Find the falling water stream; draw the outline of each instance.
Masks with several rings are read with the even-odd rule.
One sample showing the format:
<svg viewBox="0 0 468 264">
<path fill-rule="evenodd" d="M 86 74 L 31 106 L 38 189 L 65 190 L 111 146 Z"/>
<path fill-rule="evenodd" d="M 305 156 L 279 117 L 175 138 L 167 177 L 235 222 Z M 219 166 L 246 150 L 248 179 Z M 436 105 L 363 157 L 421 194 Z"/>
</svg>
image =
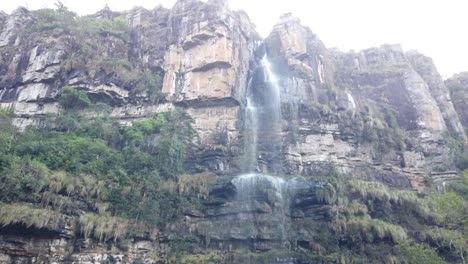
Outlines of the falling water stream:
<svg viewBox="0 0 468 264">
<path fill-rule="evenodd" d="M 263 72 L 263 84 L 257 87 L 250 82 L 245 111 L 245 129 L 246 141 L 245 148 L 246 158 L 244 166 L 246 172 L 235 177 L 232 181 L 237 190 L 237 200 L 243 209 L 249 212 L 255 212 L 258 205 L 258 200 L 267 199 L 270 204 L 272 204 L 271 213 L 277 229 L 276 235 L 283 241 L 287 238 L 287 227 L 286 212 L 287 204 L 285 192 L 287 189 L 287 182 L 280 177 L 258 173 L 259 169 L 259 146 L 261 140 L 264 147 L 276 157 L 276 167 L 280 167 L 281 153 L 281 94 L 278 79 L 274 72 L 266 54 L 261 61 L 261 69 Z M 258 222 L 255 218 L 255 214 L 252 213 L 250 221 L 254 226 Z M 262 91 L 254 90 L 259 88 L 263 89 Z M 258 230 L 262 226 L 255 226 Z"/>
</svg>

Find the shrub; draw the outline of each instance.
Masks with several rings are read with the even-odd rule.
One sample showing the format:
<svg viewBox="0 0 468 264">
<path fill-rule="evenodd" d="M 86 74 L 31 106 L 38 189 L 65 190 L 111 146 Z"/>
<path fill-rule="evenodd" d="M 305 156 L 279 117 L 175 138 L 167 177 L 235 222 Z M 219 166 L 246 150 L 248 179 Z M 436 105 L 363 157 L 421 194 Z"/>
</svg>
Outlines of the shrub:
<svg viewBox="0 0 468 264">
<path fill-rule="evenodd" d="M 355 242 L 358 241 L 372 242 L 375 240 L 381 240 L 388 239 L 395 243 L 400 243 L 406 240 L 407 236 L 406 231 L 400 226 L 388 223 L 384 221 L 377 219 L 373 219 L 368 216 L 362 217 L 351 217 L 345 224 L 345 232 L 350 239 Z"/>
<path fill-rule="evenodd" d="M 468 199 L 468 169 L 465 169 L 460 177 L 458 177 L 452 181 L 449 185 L 450 190 L 452 190 L 463 197 L 465 201 L 466 200 Z"/>
<path fill-rule="evenodd" d="M 184 172 L 184 165 L 187 151 L 187 147 L 191 139 L 192 131 L 189 121 L 191 121 L 186 114 L 180 111 L 175 111 L 167 114 L 160 114 L 154 117 L 134 122 L 124 133 L 127 146 L 124 149 L 124 156 L 134 161 L 138 164 L 148 165 L 146 167 L 149 172 L 157 168 L 161 176 L 168 178 L 175 178 Z M 126 163 L 126 168 L 137 172 L 142 170 L 145 166 L 136 166 L 132 163 Z"/>
<path fill-rule="evenodd" d="M 56 5 L 56 9 L 40 9 L 32 12 L 33 16 L 35 20 L 33 24 L 28 31 L 30 32 L 34 32 L 59 29 L 69 32 L 76 27 L 76 21 L 77 17 L 76 13 L 69 11 L 62 3 L 58 2 Z"/>
<path fill-rule="evenodd" d="M 14 113 L 12 110 L 6 110 L 0 107 L 0 168 L 2 168 L 2 156 L 9 154 L 16 140 L 16 136 L 17 130 L 12 123 L 12 120 Z"/>
<path fill-rule="evenodd" d="M 466 238 L 463 233 L 452 230 L 442 228 L 434 227 L 436 228 L 431 228 L 425 231 L 426 241 L 432 245 L 437 247 L 440 251 L 444 251 L 448 253 L 451 253 L 457 258 L 457 261 L 463 261 L 468 253 L 468 249 L 466 246 L 467 243 Z M 446 254 L 444 255 L 450 255 Z"/>
<path fill-rule="evenodd" d="M 28 229 L 29 227 L 42 228 L 47 227 L 52 228 L 57 227 L 60 222 L 63 221 L 62 216 L 57 212 L 45 209 L 39 209 L 33 208 L 29 205 L 16 203 L 10 204 L 0 204 L 0 223 L 4 226 L 19 224 L 25 225 Z"/>
<path fill-rule="evenodd" d="M 0 201 L 8 202 L 17 201 L 23 201 L 34 202 L 39 198 L 38 194 L 44 185 L 45 180 L 50 173 L 48 168 L 43 164 L 37 161 L 32 160 L 28 157 L 22 158 L 14 156 L 11 156 L 8 166 L 1 169 L 0 172 Z"/>
<path fill-rule="evenodd" d="M 121 162 L 119 155 L 116 151 L 107 146 L 103 140 L 86 137 L 77 136 L 73 134 L 51 133 L 33 133 L 31 134 L 26 134 L 24 138 L 24 142 L 17 147 L 18 153 L 23 156 L 29 155 L 34 157 L 45 164 L 51 169 L 56 170 L 64 170 L 75 174 L 86 173 L 92 174 L 98 176 L 113 176 L 107 174 L 118 169 Z"/>
<path fill-rule="evenodd" d="M 89 98 L 86 93 L 86 92 L 78 90 L 74 88 L 67 86 L 66 86 L 62 88 L 62 90 L 61 95 L 59 99 L 59 103 L 64 109 L 71 110 L 83 109 L 91 105 L 91 102 Z"/>
<path fill-rule="evenodd" d="M 59 171 L 52 174 L 48 177 L 46 186 L 48 191 L 57 194 L 64 194 L 77 197 L 90 199 L 93 198 L 97 198 L 100 200 L 104 199 L 105 187 L 104 181 L 99 181 L 94 177 L 87 175 L 83 174 L 76 176 L 68 174 L 62 171 Z"/>
<path fill-rule="evenodd" d="M 398 248 L 402 254 L 404 263 L 411 264 L 415 263 L 436 264 L 442 264 L 446 263 L 442 258 L 438 256 L 435 250 L 426 245 L 406 242 L 401 244 Z"/>
<path fill-rule="evenodd" d="M 207 198 L 209 192 L 210 182 L 216 179 L 215 175 L 211 173 L 206 172 L 193 175 L 184 174 L 178 177 L 176 181 L 170 180 L 165 181 L 160 184 L 160 190 L 172 193 L 177 193 L 181 195 L 185 195 L 200 198 Z"/>
<path fill-rule="evenodd" d="M 176 136 L 166 136 L 161 138 L 158 142 L 158 147 L 157 162 L 160 167 L 161 175 L 167 178 L 174 178 L 184 171 L 184 166 L 186 147 L 184 143 Z"/>
<path fill-rule="evenodd" d="M 81 17 L 77 20 L 77 30 L 83 35 L 99 35 L 106 36 L 111 35 L 115 37 L 119 38 L 125 41 L 129 41 L 130 28 L 125 17 L 126 16 L 118 16 L 114 18 L 101 18 L 97 19 L 91 16 L 87 16 Z"/>
<path fill-rule="evenodd" d="M 392 206 L 398 206 L 402 207 L 407 210 L 411 211 L 424 218 L 432 217 L 432 213 L 431 213 L 426 200 L 417 197 L 416 193 L 412 191 L 398 190 L 394 190 L 387 187 L 381 183 L 377 182 L 369 182 L 358 180 L 353 179 L 348 182 L 350 192 L 357 194 L 364 199 L 367 200 L 379 201 L 384 205 L 389 208 Z"/>
<path fill-rule="evenodd" d="M 465 217 L 464 206 L 465 201 L 464 201 L 463 197 L 451 191 L 445 191 L 441 192 L 432 192 L 429 199 L 431 207 L 436 215 L 436 219 L 439 223 L 449 225 L 453 224 L 457 225 L 461 224 L 464 217 Z"/>
<path fill-rule="evenodd" d="M 10 115 L 4 112 L 0 113 L 0 121 L 6 125 L 0 127 L 0 132 L 4 131 L 7 139 L 14 143 L 4 144 L 11 146 L 1 157 L 2 166 L 0 170 L 0 201 L 9 202 L 23 201 L 36 203 L 46 207 L 67 211 L 76 207 L 76 200 L 80 200 L 79 206 L 86 206 L 88 210 L 104 214 L 107 210 L 114 215 L 131 218 L 157 225 L 182 217 L 184 208 L 190 207 L 188 199 L 206 196 L 208 191 L 208 175 L 199 175 L 192 179 L 185 176 L 177 178 L 184 173 L 185 156 L 192 133 L 187 116 L 182 112 L 167 113 L 133 122 L 132 126 L 125 128 L 103 117 L 93 121 L 76 111 L 69 111 L 53 119 L 49 118 L 40 129 L 30 128 L 20 134 L 11 126 L 11 131 L 7 129 L 11 123 Z M 173 179 L 180 184 L 180 193 L 161 191 L 158 186 L 161 181 L 160 172 L 164 177 Z M 76 94 L 76 90 L 69 88 L 70 94 Z"/>
<path fill-rule="evenodd" d="M 101 214 L 85 213 L 80 216 L 79 223 L 79 228 L 82 234 L 86 237 L 92 236 L 100 241 L 106 241 L 112 239 L 115 241 L 125 238 L 128 232 L 129 221 L 123 218 L 111 216 L 108 214 Z"/>
</svg>

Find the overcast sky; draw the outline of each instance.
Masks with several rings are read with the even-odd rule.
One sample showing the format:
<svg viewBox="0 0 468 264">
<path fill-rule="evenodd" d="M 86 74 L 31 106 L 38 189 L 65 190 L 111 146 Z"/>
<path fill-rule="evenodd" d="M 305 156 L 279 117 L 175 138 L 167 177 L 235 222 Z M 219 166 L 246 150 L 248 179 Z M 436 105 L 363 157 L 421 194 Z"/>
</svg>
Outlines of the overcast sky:
<svg viewBox="0 0 468 264">
<path fill-rule="evenodd" d="M 327 47 L 336 47 L 343 51 L 359 50 L 380 45 L 386 43 L 391 44 L 400 43 L 405 50 L 416 49 L 420 52 L 433 58 L 437 67 L 444 77 L 448 77 L 455 73 L 468 70 L 468 0 L 307 0 L 229 0 L 231 8 L 245 10 L 256 25 L 260 34 L 266 36 L 282 13 L 290 12 L 300 18 L 303 24 L 309 26 L 324 42 Z M 160 4 L 166 7 L 171 7 L 176 0 L 61 0 L 67 7 L 81 15 L 95 13 L 107 4 L 113 10 L 118 11 L 130 9 L 134 6 L 142 6 L 151 9 Z M 20 5 L 32 9 L 47 7 L 54 7 L 55 0 L 1 0 L 0 9 L 8 13 Z"/>
</svg>

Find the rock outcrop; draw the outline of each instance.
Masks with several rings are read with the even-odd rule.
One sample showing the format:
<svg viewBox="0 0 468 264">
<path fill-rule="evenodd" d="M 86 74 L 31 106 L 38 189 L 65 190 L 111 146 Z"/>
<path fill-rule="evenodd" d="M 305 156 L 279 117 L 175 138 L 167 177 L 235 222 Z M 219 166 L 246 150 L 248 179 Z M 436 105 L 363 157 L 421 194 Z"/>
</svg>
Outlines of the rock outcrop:
<svg viewBox="0 0 468 264">
<path fill-rule="evenodd" d="M 445 81 L 446 85 L 449 89 L 452 102 L 456 111 L 466 132 L 468 128 L 468 107 L 467 103 L 468 97 L 468 73 L 465 72 L 457 74 Z"/>
<path fill-rule="evenodd" d="M 273 68 L 281 82 L 284 121 L 283 128 L 283 144 L 284 158 L 286 165 L 285 172 L 290 174 L 321 175 L 327 172 L 327 164 L 334 163 L 353 175 L 360 175 L 366 169 L 364 173 L 395 186 L 411 186 L 418 189 L 423 188 L 422 177 L 436 170 L 441 172 L 440 180 L 446 179 L 446 175 L 454 175 L 452 162 L 445 138 L 450 131 L 466 140 L 465 133 L 450 98 L 449 91 L 438 74 L 431 60 L 415 52 L 404 53 L 399 45 L 387 45 L 362 51 L 358 53 L 343 53 L 325 48 L 323 44 L 309 29 L 302 26 L 297 18 L 285 14 L 265 41 L 265 50 L 274 63 Z M 382 128 L 387 125 L 387 132 L 374 135 L 377 140 L 384 141 L 385 134 L 398 127 L 398 132 L 402 138 L 399 147 L 379 151 L 375 145 L 366 143 L 367 134 Z M 386 142 L 391 145 L 397 142 Z"/>
<path fill-rule="evenodd" d="M 178 1 L 171 9 L 159 7 L 151 11 L 138 7 L 122 15 L 105 9 L 89 19 L 100 19 L 124 17 L 128 20 L 130 38 L 103 31 L 97 35 L 83 35 L 82 31 L 65 29 L 57 34 L 52 34 L 47 30 L 28 31 L 28 27 L 38 23 L 40 17 L 23 8 L 18 9 L 5 19 L 0 37 L 2 53 L 0 73 L 0 105 L 14 109 L 17 116 L 15 123 L 22 128 L 37 123 L 41 116 L 56 113 L 61 110 L 57 100 L 60 96 L 61 87 L 67 85 L 87 92 L 92 99 L 112 102 L 111 116 L 121 120 L 124 124 L 131 120 L 170 110 L 176 105 L 186 108 L 195 121 L 194 126 L 198 133 L 197 141 L 201 152 L 217 149 L 215 138 L 224 133 L 230 143 L 222 149 L 229 149 L 240 141 L 238 123 L 241 105 L 244 99 L 250 65 L 259 37 L 246 13 L 230 11 L 226 1 Z M 229 167 L 225 152 L 214 157 L 208 153 L 206 162 L 223 170 Z M 134 79 L 137 73 L 148 77 L 144 80 Z M 160 104 L 150 104 L 151 100 L 158 100 Z"/>
</svg>

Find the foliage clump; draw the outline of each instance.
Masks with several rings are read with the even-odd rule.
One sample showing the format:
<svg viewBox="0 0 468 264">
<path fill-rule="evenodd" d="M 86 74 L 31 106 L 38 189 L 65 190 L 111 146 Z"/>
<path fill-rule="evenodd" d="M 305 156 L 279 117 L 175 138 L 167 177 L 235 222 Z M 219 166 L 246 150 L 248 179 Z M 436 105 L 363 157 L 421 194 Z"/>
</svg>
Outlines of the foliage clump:
<svg viewBox="0 0 468 264">
<path fill-rule="evenodd" d="M 411 264 L 414 263 L 440 264 L 444 264 L 448 262 L 445 261 L 440 257 L 434 249 L 424 244 L 412 243 L 407 242 L 399 246 L 399 249 L 403 256 L 403 263 Z"/>
<path fill-rule="evenodd" d="M 79 221 L 79 225 L 81 233 L 86 237 L 92 236 L 96 239 L 100 241 L 106 241 L 110 239 L 116 241 L 123 238 L 127 235 L 129 222 L 128 219 L 117 217 L 110 216 L 109 214 L 101 214 L 85 213 L 80 216 Z"/>
<path fill-rule="evenodd" d="M 51 35 L 60 41 L 67 39 L 63 43 L 63 56 L 60 63 L 61 73 L 61 79 L 65 80 L 75 77 L 77 71 L 93 80 L 99 80 L 114 84 L 130 91 L 132 97 L 152 103 L 159 101 L 164 72 L 161 68 L 148 65 L 148 63 L 133 59 L 129 51 L 131 47 L 131 30 L 125 14 L 108 10 L 104 10 L 95 15 L 79 16 L 75 13 L 68 10 L 66 6 L 59 2 L 54 9 L 40 9 L 31 12 L 33 19 L 32 24 L 25 33 L 24 38 L 31 38 L 30 42 L 37 42 L 45 36 Z M 88 106 L 89 102 L 77 91 L 71 91 L 64 88 L 60 102 L 63 107 L 71 109 L 81 109 Z"/>
<path fill-rule="evenodd" d="M 63 108 L 69 110 L 77 110 L 85 108 L 91 105 L 91 101 L 87 95 L 85 91 L 81 91 L 68 86 L 66 86 L 62 88 L 62 90 L 61 95 L 58 101 Z"/>
<path fill-rule="evenodd" d="M 96 120 L 85 118 L 86 113 L 78 111 L 67 111 L 57 116 L 49 117 L 40 127 L 31 127 L 20 133 L 12 124 L 11 112 L 0 110 L 0 144 L 6 146 L 0 150 L 0 202 L 6 203 L 25 202 L 33 204 L 37 207 L 58 213 L 75 214 L 85 206 L 86 210 L 99 216 L 93 217 L 83 216 L 83 221 L 87 220 L 88 227 L 83 234 L 97 236 L 100 240 L 124 236 L 120 229 L 116 230 L 98 223 L 102 220 L 126 219 L 131 223 L 138 221 L 153 225 L 161 225 L 180 218 L 184 209 L 189 206 L 188 197 L 195 194 L 187 184 L 194 183 L 190 179 L 181 180 L 181 193 L 172 193 L 159 188 L 165 180 L 176 180 L 185 173 L 186 154 L 191 147 L 190 143 L 192 132 L 189 118 L 183 111 L 177 110 L 173 112 L 160 114 L 134 122 L 131 126 L 125 127 L 120 125 L 104 115 L 97 115 Z M 200 185 L 199 191 L 206 192 L 206 185 Z M 95 111 L 97 105 L 91 104 L 88 110 Z M 119 220 L 114 224 L 121 227 L 126 226 Z M 70 94 L 77 92 L 70 88 Z M 24 218 L 18 215 L 18 221 Z"/>
<path fill-rule="evenodd" d="M 56 228 L 61 221 L 63 221 L 62 215 L 54 211 L 43 209 L 34 208 L 29 205 L 20 203 L 16 203 L 8 204 L 0 203 L 0 224 L 3 226 L 13 225 L 17 224 L 21 224 L 28 228 L 33 227 L 40 229 L 45 227 Z"/>
<path fill-rule="evenodd" d="M 130 30 L 129 26 L 124 16 L 106 17 L 97 18 L 90 16 L 79 17 L 77 14 L 71 11 L 62 3 L 58 2 L 56 5 L 56 9 L 50 9 L 46 8 L 32 11 L 34 22 L 29 32 L 51 31 L 57 33 L 65 33 L 77 35 L 84 37 L 86 35 L 90 36 L 93 35 L 111 35 L 126 41 L 128 41 Z"/>
</svg>

